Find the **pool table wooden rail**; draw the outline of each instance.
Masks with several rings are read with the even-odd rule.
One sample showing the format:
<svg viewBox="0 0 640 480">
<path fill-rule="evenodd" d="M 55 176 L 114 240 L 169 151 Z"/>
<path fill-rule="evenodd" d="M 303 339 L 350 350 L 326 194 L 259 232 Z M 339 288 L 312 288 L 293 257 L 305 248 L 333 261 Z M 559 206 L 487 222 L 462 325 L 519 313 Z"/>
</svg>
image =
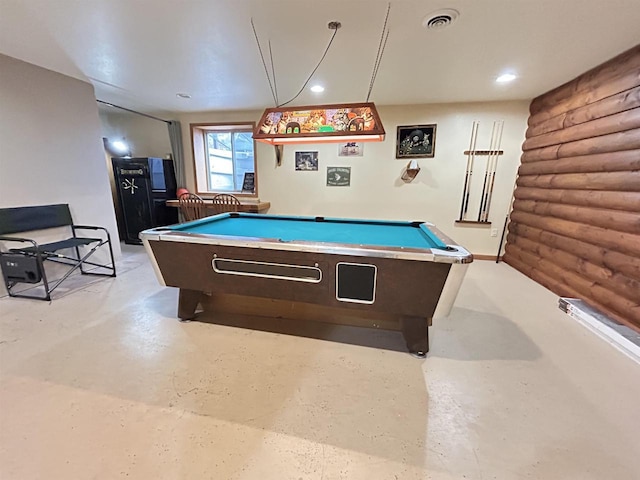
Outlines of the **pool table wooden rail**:
<svg viewBox="0 0 640 480">
<path fill-rule="evenodd" d="M 275 238 L 243 237 L 224 235 L 190 233 L 182 231 L 174 231 L 164 227 L 154 229 L 143 232 L 141 239 L 149 241 L 162 241 L 188 243 L 213 244 L 224 246 L 230 246 L 276 250 L 295 251 L 305 250 L 309 252 L 339 254 L 348 255 L 423 261 L 458 264 L 464 264 L 473 262 L 473 255 L 464 248 L 454 243 L 446 237 L 449 243 L 447 249 L 427 248 L 423 249 L 403 247 L 392 247 L 368 245 L 344 244 L 329 242 L 284 241 Z M 432 228 L 436 232 L 441 233 L 438 229 Z"/>
</svg>

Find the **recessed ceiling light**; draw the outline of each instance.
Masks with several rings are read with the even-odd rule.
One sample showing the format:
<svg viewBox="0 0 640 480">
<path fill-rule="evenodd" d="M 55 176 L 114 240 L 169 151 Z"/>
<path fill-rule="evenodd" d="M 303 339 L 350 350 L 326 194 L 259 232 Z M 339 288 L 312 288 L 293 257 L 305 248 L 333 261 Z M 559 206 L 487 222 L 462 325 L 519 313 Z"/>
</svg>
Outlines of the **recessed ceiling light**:
<svg viewBox="0 0 640 480">
<path fill-rule="evenodd" d="M 315 85 L 311 87 L 310 90 L 315 93 L 320 93 L 324 91 L 325 89 L 323 86 L 319 85 Z"/>
<path fill-rule="evenodd" d="M 505 73 L 496 78 L 496 82 L 499 83 L 507 83 L 512 81 L 516 79 L 518 77 L 514 74 L 510 73 Z"/>
<path fill-rule="evenodd" d="M 176 96 L 180 98 L 186 99 L 190 99 L 191 97 L 191 95 L 187 93 L 177 93 Z"/>
</svg>

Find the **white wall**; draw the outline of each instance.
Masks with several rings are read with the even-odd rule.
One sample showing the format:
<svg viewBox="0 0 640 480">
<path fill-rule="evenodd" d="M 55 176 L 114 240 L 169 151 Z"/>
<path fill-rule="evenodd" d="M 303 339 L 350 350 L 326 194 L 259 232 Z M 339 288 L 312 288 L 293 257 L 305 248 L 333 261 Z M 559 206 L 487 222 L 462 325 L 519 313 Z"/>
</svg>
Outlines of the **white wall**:
<svg viewBox="0 0 640 480">
<path fill-rule="evenodd" d="M 93 88 L 90 84 L 0 54 L 0 207 L 25 206 L 68 202 L 75 223 L 103 226 L 108 229 L 114 241 L 114 255 L 121 255 L 116 223 L 102 144 L 100 123 Z"/>
<path fill-rule="evenodd" d="M 164 158 L 172 152 L 171 148 L 167 124 L 163 122 L 147 118 L 139 115 L 124 113 L 115 113 L 100 111 L 100 117 L 102 128 L 102 136 L 107 138 L 112 141 L 119 140 L 123 141 L 129 145 L 134 157 L 155 157 Z"/>
<path fill-rule="evenodd" d="M 425 220 L 433 222 L 445 233 L 475 254 L 495 255 L 512 194 L 527 124 L 529 101 L 397 106 L 377 106 L 387 134 L 384 142 L 365 144 L 363 157 L 339 157 L 337 144 L 285 146 L 282 165 L 276 168 L 273 147 L 258 142 L 257 153 L 259 198 L 272 204 L 269 213 L 383 219 Z M 467 159 L 463 152 L 468 149 L 473 120 L 481 122 L 476 149 L 489 149 L 493 120 L 505 120 L 501 148 L 506 154 L 500 157 L 496 174 L 489 218 L 499 237 L 490 237 L 491 228 L 476 226 L 457 226 L 454 222 L 459 216 Z M 413 125 L 437 123 L 435 157 L 418 159 L 421 171 L 412 183 L 404 183 L 400 177 L 408 161 L 395 158 L 396 130 L 397 125 Z M 189 123 L 258 121 L 262 111 L 245 112 L 205 112 L 181 115 L 185 153 L 187 188 L 193 190 L 194 180 Z M 482 183 L 484 176 L 486 157 L 475 157 L 468 219 L 477 219 Z M 351 187 L 326 187 L 326 166 L 351 166 Z M 295 151 L 319 151 L 319 168 L 317 172 L 295 171 L 294 160 Z"/>
</svg>

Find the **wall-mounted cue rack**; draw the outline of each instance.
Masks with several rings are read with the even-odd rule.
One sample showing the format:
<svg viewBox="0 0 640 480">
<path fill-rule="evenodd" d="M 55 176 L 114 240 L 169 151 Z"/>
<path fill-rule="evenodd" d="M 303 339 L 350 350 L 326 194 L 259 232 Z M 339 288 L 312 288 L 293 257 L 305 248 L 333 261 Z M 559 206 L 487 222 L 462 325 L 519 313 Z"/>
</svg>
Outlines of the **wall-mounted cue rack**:
<svg viewBox="0 0 640 480">
<path fill-rule="evenodd" d="M 494 121 L 492 131 L 490 142 L 489 149 L 482 150 L 476 148 L 479 126 L 479 122 L 474 121 L 472 127 L 469 148 L 463 152 L 467 157 L 467 163 L 466 167 L 459 219 L 454 222 L 458 224 L 468 224 L 484 226 L 488 226 L 492 224 L 488 220 L 498 162 L 498 157 L 505 153 L 500 148 L 504 124 L 504 121 Z M 477 219 L 467 219 L 469 207 L 474 165 L 476 156 L 481 156 L 486 157 L 484 177 L 482 184 L 482 192 L 479 199 L 479 205 Z"/>
<path fill-rule="evenodd" d="M 495 152 L 488 150 L 476 150 L 472 152 L 465 149 L 464 154 L 465 155 L 473 155 L 478 156 L 499 155 L 503 155 L 505 151 L 501 150 Z"/>
</svg>

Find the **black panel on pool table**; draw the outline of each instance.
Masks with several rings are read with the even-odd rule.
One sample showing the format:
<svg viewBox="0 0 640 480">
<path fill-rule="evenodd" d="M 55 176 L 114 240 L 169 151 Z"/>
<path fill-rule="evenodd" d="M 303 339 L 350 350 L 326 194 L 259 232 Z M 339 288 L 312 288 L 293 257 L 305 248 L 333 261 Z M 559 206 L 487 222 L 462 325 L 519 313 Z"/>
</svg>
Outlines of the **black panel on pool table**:
<svg viewBox="0 0 640 480">
<path fill-rule="evenodd" d="M 369 303 L 373 303 L 375 296 L 376 267 L 373 265 L 342 263 L 337 263 L 337 299 L 344 301 L 356 301 Z"/>
</svg>

